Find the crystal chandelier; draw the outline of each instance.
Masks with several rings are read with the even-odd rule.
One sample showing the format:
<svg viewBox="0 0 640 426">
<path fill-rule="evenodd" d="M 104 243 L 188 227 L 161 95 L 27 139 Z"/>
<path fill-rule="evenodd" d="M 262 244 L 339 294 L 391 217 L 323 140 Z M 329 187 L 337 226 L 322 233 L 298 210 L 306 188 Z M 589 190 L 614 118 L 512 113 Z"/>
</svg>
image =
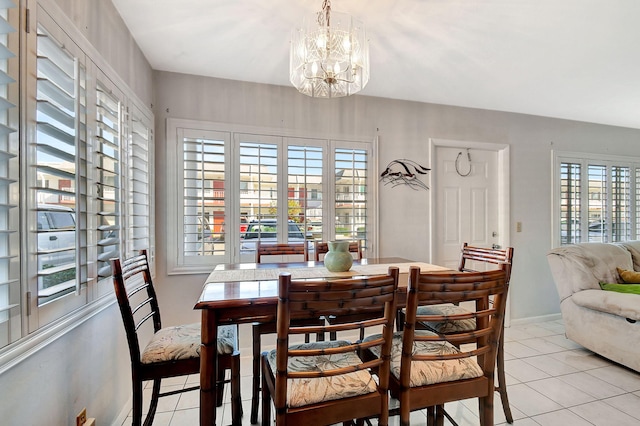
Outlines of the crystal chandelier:
<svg viewBox="0 0 640 426">
<path fill-rule="evenodd" d="M 347 96 L 357 93 L 365 87 L 369 79 L 369 51 L 364 24 L 360 21 L 346 14 L 331 11 L 330 0 L 324 0 L 321 11 L 304 20 L 301 28 L 293 29 L 290 54 L 290 81 L 300 92 L 311 97 L 330 98 Z"/>
</svg>

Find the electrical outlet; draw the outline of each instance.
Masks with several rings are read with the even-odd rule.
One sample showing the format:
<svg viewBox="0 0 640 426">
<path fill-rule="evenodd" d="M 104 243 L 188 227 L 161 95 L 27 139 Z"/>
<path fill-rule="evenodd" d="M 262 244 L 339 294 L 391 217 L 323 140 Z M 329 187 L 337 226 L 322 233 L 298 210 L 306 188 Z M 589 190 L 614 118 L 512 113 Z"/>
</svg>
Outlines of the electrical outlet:
<svg viewBox="0 0 640 426">
<path fill-rule="evenodd" d="M 83 408 L 76 418 L 76 426 L 82 426 L 86 423 L 87 419 L 87 417 L 86 408 Z"/>
</svg>

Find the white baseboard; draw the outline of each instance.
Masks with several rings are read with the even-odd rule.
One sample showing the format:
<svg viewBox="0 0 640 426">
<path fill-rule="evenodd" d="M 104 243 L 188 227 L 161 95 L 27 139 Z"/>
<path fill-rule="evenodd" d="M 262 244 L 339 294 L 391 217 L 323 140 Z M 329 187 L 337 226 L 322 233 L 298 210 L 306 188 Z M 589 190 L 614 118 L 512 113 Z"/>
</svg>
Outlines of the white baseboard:
<svg viewBox="0 0 640 426">
<path fill-rule="evenodd" d="M 124 423 L 129 413 L 132 409 L 132 397 L 130 397 L 114 421 L 113 420 L 112 426 L 122 426 Z"/>
<path fill-rule="evenodd" d="M 559 320 L 563 318 L 560 313 L 556 314 L 552 314 L 540 316 L 524 318 L 516 319 L 511 319 L 510 326 L 516 326 L 536 323 Z"/>
</svg>

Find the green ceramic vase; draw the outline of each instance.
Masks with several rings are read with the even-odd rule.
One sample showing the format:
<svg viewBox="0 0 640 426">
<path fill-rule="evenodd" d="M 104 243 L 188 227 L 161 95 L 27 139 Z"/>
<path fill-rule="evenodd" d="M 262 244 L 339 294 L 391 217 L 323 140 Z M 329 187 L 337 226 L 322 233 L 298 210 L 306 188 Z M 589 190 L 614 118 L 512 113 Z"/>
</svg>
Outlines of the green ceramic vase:
<svg viewBox="0 0 640 426">
<path fill-rule="evenodd" d="M 348 251 L 349 247 L 349 241 L 328 241 L 328 251 L 324 258 L 324 264 L 327 269 L 332 272 L 344 272 L 349 271 L 353 263 L 353 258 L 350 252 Z"/>
</svg>

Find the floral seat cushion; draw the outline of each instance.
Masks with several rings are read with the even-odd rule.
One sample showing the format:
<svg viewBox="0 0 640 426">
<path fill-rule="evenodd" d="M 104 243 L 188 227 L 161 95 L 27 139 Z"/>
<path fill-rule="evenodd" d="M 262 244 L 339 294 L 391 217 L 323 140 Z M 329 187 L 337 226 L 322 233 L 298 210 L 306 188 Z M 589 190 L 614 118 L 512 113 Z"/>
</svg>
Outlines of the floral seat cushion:
<svg viewBox="0 0 640 426">
<path fill-rule="evenodd" d="M 201 326 L 199 322 L 194 324 L 182 325 L 163 328 L 155 334 L 145 348 L 141 356 L 141 363 L 148 364 L 166 361 L 195 358 L 200 358 L 201 334 Z M 219 354 L 231 354 L 237 347 L 237 325 L 219 326 L 218 331 L 217 350 Z"/>
<path fill-rule="evenodd" d="M 476 320 L 471 318 L 472 319 L 454 320 L 432 321 L 423 322 L 425 325 L 434 331 L 447 334 L 448 333 L 456 333 L 474 330 L 476 329 Z M 442 304 L 438 305 L 433 305 L 419 306 L 417 309 L 417 315 L 455 315 L 469 312 L 466 309 L 456 305 L 450 304 Z"/>
<path fill-rule="evenodd" d="M 421 361 L 413 361 L 411 367 L 411 374 L 410 383 L 411 387 L 415 387 L 464 379 L 476 378 L 483 375 L 482 369 L 473 358 L 462 358 L 453 360 Z M 414 341 L 413 353 L 428 354 L 449 354 L 461 352 L 456 347 L 447 342 L 434 342 Z M 394 332 L 391 354 L 391 372 L 398 380 L 400 376 L 400 370 L 402 350 L 402 332 Z M 436 335 L 432 332 L 417 330 L 415 335 Z M 372 339 L 379 338 L 379 334 L 367 337 L 365 341 Z M 371 348 L 375 354 L 379 354 L 380 347 Z"/>
<path fill-rule="evenodd" d="M 287 406 L 292 407 L 299 407 L 329 400 L 333 400 L 376 392 L 377 388 L 376 382 L 368 371 L 359 371 L 342 375 L 317 378 L 289 379 L 287 394 Z M 288 363 L 289 372 L 310 371 L 324 371 L 362 363 L 360 359 L 355 352 L 307 357 L 290 357 Z M 317 349 L 344 346 L 350 344 L 345 341 L 330 341 L 326 342 L 315 342 L 291 346 L 290 349 Z M 276 372 L 276 351 L 272 350 L 268 355 L 268 360 L 272 371 Z"/>
</svg>

